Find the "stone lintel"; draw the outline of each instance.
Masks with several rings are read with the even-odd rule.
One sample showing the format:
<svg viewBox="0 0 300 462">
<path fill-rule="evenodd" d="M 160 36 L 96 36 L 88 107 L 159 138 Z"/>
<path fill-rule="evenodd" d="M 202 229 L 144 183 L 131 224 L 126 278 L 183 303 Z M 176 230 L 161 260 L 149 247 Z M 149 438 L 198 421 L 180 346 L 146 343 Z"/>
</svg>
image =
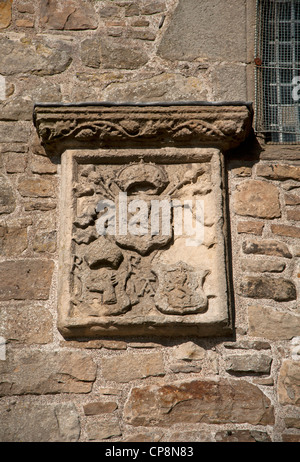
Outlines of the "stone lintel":
<svg viewBox="0 0 300 462">
<path fill-rule="evenodd" d="M 79 147 L 83 148 L 88 141 L 91 147 L 105 147 L 123 145 L 130 146 L 139 145 L 145 142 L 160 146 L 169 145 L 198 145 L 215 147 L 223 151 L 234 148 L 243 142 L 251 132 L 252 118 L 252 109 L 247 103 L 186 103 L 118 104 L 114 103 L 42 104 L 36 104 L 34 110 L 34 121 L 38 134 L 51 153 L 51 146 L 55 145 L 56 154 L 65 150 Z"/>
</svg>

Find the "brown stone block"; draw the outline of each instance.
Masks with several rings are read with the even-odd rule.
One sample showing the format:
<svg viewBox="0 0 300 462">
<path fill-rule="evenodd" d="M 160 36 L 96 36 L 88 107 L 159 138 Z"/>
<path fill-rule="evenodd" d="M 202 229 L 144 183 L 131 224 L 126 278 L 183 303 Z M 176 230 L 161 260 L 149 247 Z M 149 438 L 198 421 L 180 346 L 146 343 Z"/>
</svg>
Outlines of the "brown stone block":
<svg viewBox="0 0 300 462">
<path fill-rule="evenodd" d="M 7 306 L 0 309 L 0 318 L 4 319 L 5 321 L 1 330 L 1 335 L 6 339 L 8 343 L 17 344 L 25 344 L 29 345 L 36 344 L 46 344 L 52 341 L 52 316 L 48 309 L 40 306 Z"/>
<path fill-rule="evenodd" d="M 9 173 L 24 173 L 27 163 L 27 156 L 24 154 L 12 152 L 8 153 L 6 163 L 6 172 Z"/>
<path fill-rule="evenodd" d="M 246 7 L 244 2 L 238 1 L 232 1 L 226 4 L 226 8 L 224 8 L 224 2 L 220 0 L 210 0 L 205 2 L 197 0 L 180 0 L 177 5 L 169 25 L 164 32 L 158 51 L 159 56 L 165 59 L 173 61 L 193 61 L 200 57 L 206 58 L 214 62 L 218 61 L 239 62 L 246 62 Z M 235 22 L 233 18 L 239 18 Z"/>
<path fill-rule="evenodd" d="M 105 379 L 122 383 L 125 383 L 134 380 L 144 378 L 151 376 L 160 376 L 165 374 L 165 372 L 162 353 L 158 352 L 153 353 L 137 355 L 139 354 L 126 353 L 121 356 L 106 357 L 102 359 L 102 372 Z"/>
<path fill-rule="evenodd" d="M 288 434 L 286 433 L 282 435 L 282 442 L 291 443 L 300 443 L 300 434 Z"/>
<path fill-rule="evenodd" d="M 0 431 L 0 441 L 13 443 L 24 442 L 34 443 L 39 442 L 43 443 L 48 442 L 77 442 L 80 435 L 80 423 L 79 416 L 73 403 L 43 404 L 18 402 L 14 402 L 9 404 L 2 404 L 0 407 L 0 418 L 1 422 Z"/>
<path fill-rule="evenodd" d="M 287 312 L 276 310 L 272 307 L 254 306 L 250 306 L 248 309 L 249 331 L 249 335 L 255 337 L 263 337 L 272 340 L 289 340 L 296 336 L 298 336 L 300 331 L 300 316 Z"/>
<path fill-rule="evenodd" d="M 25 202 L 24 207 L 25 211 L 34 211 L 38 210 L 43 211 L 47 211 L 52 210 L 56 208 L 56 203 L 52 201 L 48 201 L 47 199 L 45 200 L 32 200 L 29 202 Z"/>
<path fill-rule="evenodd" d="M 116 417 L 112 418 L 108 420 L 104 419 L 95 421 L 89 421 L 87 424 L 87 429 L 88 439 L 92 441 L 105 440 L 109 438 L 121 436 L 122 432 L 120 426 L 119 421 Z"/>
<path fill-rule="evenodd" d="M 89 403 L 85 405 L 84 406 L 84 412 L 86 416 L 98 415 L 100 414 L 111 413 L 116 410 L 118 406 L 116 402 L 92 402 L 94 403 Z"/>
<path fill-rule="evenodd" d="M 96 365 L 89 356 L 81 351 L 79 352 L 67 351 L 15 350 L 8 352 L 6 361 L 0 363 L 0 371 L 2 380 L 0 384 L 0 396 L 5 396 L 31 394 L 38 394 L 36 395 L 63 393 L 89 393 L 96 378 Z"/>
<path fill-rule="evenodd" d="M 42 252 L 54 253 L 56 250 L 57 235 L 56 231 L 51 231 L 49 232 L 45 232 L 37 233 L 34 239 L 33 244 L 33 249 L 35 252 L 44 253 Z"/>
<path fill-rule="evenodd" d="M 269 219 L 276 218 L 281 216 L 278 187 L 264 181 L 250 180 L 246 180 L 239 184 L 233 194 L 233 198 L 234 210 L 238 215 L 249 216 L 260 218 L 265 218 Z"/>
<path fill-rule="evenodd" d="M 255 276 L 245 276 L 242 281 L 240 288 L 240 294 L 245 297 L 263 299 L 272 299 L 279 302 L 295 300 L 297 297 L 296 288 L 293 282 L 282 278 L 274 278 L 266 276 L 257 277 Z"/>
<path fill-rule="evenodd" d="M 135 3 L 131 3 L 130 5 L 126 6 L 125 11 L 125 17 L 136 16 L 138 16 L 140 12 L 139 5 L 138 5 Z"/>
<path fill-rule="evenodd" d="M 242 355 L 232 355 L 226 356 L 225 361 L 225 365 L 226 371 L 233 372 L 254 373 L 265 374 L 269 374 L 271 369 L 272 358 L 270 356 L 261 354 L 246 354 Z"/>
<path fill-rule="evenodd" d="M 269 165 L 265 164 L 261 164 L 257 166 L 257 175 L 267 178 L 275 180 L 285 180 L 290 179 L 298 181 L 300 180 L 300 167 L 287 164 L 273 164 Z"/>
<path fill-rule="evenodd" d="M 300 221 L 300 209 L 295 209 L 293 210 L 287 210 L 287 219 L 289 220 L 296 221 Z"/>
<path fill-rule="evenodd" d="M 21 255 L 23 251 L 27 248 L 27 231 L 26 227 L 4 227 L 0 226 L 0 256 L 14 256 Z"/>
<path fill-rule="evenodd" d="M 271 232 L 277 235 L 295 238 L 300 238 L 300 227 L 284 225 L 279 225 L 271 225 Z"/>
<path fill-rule="evenodd" d="M 28 28 L 33 28 L 34 26 L 34 22 L 28 19 L 18 19 L 20 20 L 16 20 L 16 25 L 17 27 Z"/>
<path fill-rule="evenodd" d="M 27 197 L 55 197 L 55 187 L 56 183 L 54 179 L 36 178 L 23 178 L 19 180 L 18 187 L 19 192 L 22 196 Z"/>
<path fill-rule="evenodd" d="M 271 438 L 267 433 L 254 430 L 224 430 L 216 434 L 216 442 L 243 442 L 247 443 L 254 442 L 271 442 Z"/>
<path fill-rule="evenodd" d="M 95 12 L 91 4 L 83 4 L 77 0 L 65 0 L 61 6 L 57 0 L 42 0 L 40 8 L 41 18 L 41 26 L 46 29 L 63 30 L 80 30 L 95 29 L 97 28 L 97 24 Z"/>
<path fill-rule="evenodd" d="M 300 361 L 286 360 L 282 364 L 279 375 L 278 388 L 278 394 L 279 402 L 284 405 L 289 405 L 300 406 Z"/>
<path fill-rule="evenodd" d="M 0 215 L 3 214 L 7 214 L 12 213 L 15 209 L 16 205 L 16 201 L 14 193 L 14 191 L 11 185 L 3 175 L 0 175 Z"/>
<path fill-rule="evenodd" d="M 269 399 L 263 394 L 259 388 L 245 381 L 237 381 L 221 379 L 217 381 L 205 380 L 196 380 L 189 382 L 178 382 L 161 386 L 153 385 L 133 388 L 124 409 L 125 422 L 134 426 L 156 426 L 169 427 L 174 424 L 185 423 L 202 423 L 215 424 L 238 423 L 248 423 L 256 425 L 274 425 L 274 412 Z"/>
<path fill-rule="evenodd" d="M 270 259 L 258 260 L 243 259 L 241 262 L 241 267 L 243 271 L 250 272 L 256 272 L 263 273 L 267 272 L 278 273 L 284 271 L 286 265 L 284 262 Z"/>
<path fill-rule="evenodd" d="M 300 417 L 288 417 L 286 418 L 285 419 L 285 424 L 287 428 L 295 428 L 300 429 Z"/>
<path fill-rule="evenodd" d="M 49 41 L 46 37 L 41 37 L 31 40 L 12 38 L 14 39 L 0 36 L 0 51 L 2 58 L 0 62 L 0 72 L 2 75 L 29 74 L 33 74 L 41 76 L 54 74 L 63 72 L 70 64 L 72 60 L 70 54 L 73 46 L 67 41 L 62 39 Z M 6 135 L 3 139 L 3 143 L 6 137 L 9 143 L 11 140 L 24 142 L 28 140 L 28 136 L 22 126 L 18 128 L 15 123 L 11 123 L 12 127 L 10 132 L 9 130 L 10 126 L 6 123 L 7 131 Z M 0 125 L 0 132 L 2 138 L 2 131 Z"/>
<path fill-rule="evenodd" d="M 100 18 L 107 18 L 114 17 L 118 16 L 120 9 L 117 5 L 109 4 L 105 5 L 100 8 Z"/>
<path fill-rule="evenodd" d="M 237 225 L 237 232 L 240 233 L 253 234 L 258 235 L 262 235 L 263 227 L 264 227 L 264 223 L 259 222 L 245 221 L 239 221 Z"/>
<path fill-rule="evenodd" d="M 130 34 L 130 36 L 134 39 L 136 39 L 148 41 L 154 41 L 156 37 L 156 35 L 154 32 L 147 30 L 133 30 Z"/>
<path fill-rule="evenodd" d="M 165 11 L 166 7 L 166 3 L 163 1 L 152 1 L 146 3 L 141 9 L 141 14 L 147 15 L 151 15 L 159 13 Z"/>
<path fill-rule="evenodd" d="M 296 205 L 300 205 L 300 195 L 298 194 L 289 193 L 285 194 L 285 201 L 286 205 L 292 205 L 290 206 Z"/>
<path fill-rule="evenodd" d="M 30 168 L 32 172 L 32 173 L 43 174 L 53 174 L 57 172 L 57 165 L 50 160 L 49 158 L 42 156 L 32 156 L 30 160 Z"/>
<path fill-rule="evenodd" d="M 10 25 L 12 17 L 12 4 L 13 0 L 1 0 L 0 5 L 0 29 L 4 29 L 8 27 Z"/>
<path fill-rule="evenodd" d="M 101 48 L 101 54 L 103 66 L 104 68 L 125 69 L 137 69 L 144 65 L 149 60 L 147 53 L 140 47 L 135 46 L 131 46 L 131 44 L 124 44 L 124 40 L 106 38 L 106 39 L 102 41 Z"/>
<path fill-rule="evenodd" d="M 0 263 L 0 300 L 44 300 L 48 299 L 53 270 L 54 266 L 53 261 L 47 260 L 40 260 L 30 260 L 8 261 Z"/>
<path fill-rule="evenodd" d="M 292 258 L 292 254 L 290 253 L 289 249 L 285 243 L 279 241 L 273 240 L 261 240 L 263 241 L 256 240 L 248 241 L 243 242 L 242 247 L 244 254 L 253 254 L 273 256 L 283 257 L 288 258 Z"/>
</svg>

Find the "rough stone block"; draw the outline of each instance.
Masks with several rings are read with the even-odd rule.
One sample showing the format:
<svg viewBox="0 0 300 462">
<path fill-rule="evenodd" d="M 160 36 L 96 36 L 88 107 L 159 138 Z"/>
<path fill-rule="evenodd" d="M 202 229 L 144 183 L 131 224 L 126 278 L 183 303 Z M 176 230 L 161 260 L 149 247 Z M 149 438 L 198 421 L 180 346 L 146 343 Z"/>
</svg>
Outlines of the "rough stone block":
<svg viewBox="0 0 300 462">
<path fill-rule="evenodd" d="M 271 229 L 272 233 L 277 235 L 289 237 L 299 239 L 300 237 L 300 227 L 277 224 L 279 225 L 271 225 Z"/>
<path fill-rule="evenodd" d="M 279 192 L 277 187 L 264 181 L 247 180 L 238 185 L 233 195 L 234 210 L 238 215 L 249 216 L 260 218 L 266 218 L 268 219 L 280 217 L 281 215 L 279 199 Z"/>
<path fill-rule="evenodd" d="M 0 3 L 0 29 L 6 29 L 11 24 L 12 14 L 12 1 L 14 0 L 2 0 Z"/>
<path fill-rule="evenodd" d="M 57 233 L 56 231 L 52 231 L 48 232 L 38 232 L 35 237 L 33 241 L 33 250 L 36 252 L 42 253 L 44 252 L 53 253 L 56 251 Z"/>
<path fill-rule="evenodd" d="M 129 101 L 135 102 L 170 101 L 176 101 L 192 99 L 204 100 L 207 99 L 207 93 L 204 82 L 200 79 L 195 77 L 186 77 L 179 74 L 168 73 L 164 73 L 157 76 L 151 76 L 142 80 L 132 81 L 125 83 L 111 83 L 104 91 L 104 95 L 105 99 L 112 101 L 124 102 Z"/>
<path fill-rule="evenodd" d="M 202 360 L 204 359 L 206 354 L 206 350 L 193 342 L 186 342 L 188 343 L 183 343 L 179 346 L 175 348 L 174 347 L 173 356 L 174 358 L 180 360 L 192 361 L 193 360 Z"/>
<path fill-rule="evenodd" d="M 17 19 L 15 23 L 16 27 L 25 28 L 33 28 L 34 26 L 34 22 L 29 19 Z"/>
<path fill-rule="evenodd" d="M 31 199 L 30 202 L 24 202 L 24 207 L 25 211 L 34 211 L 38 210 L 43 211 L 48 211 L 52 210 L 56 208 L 56 203 L 53 201 L 45 199 L 46 200 L 40 199 L 42 200 L 35 200 Z"/>
<path fill-rule="evenodd" d="M 16 205 L 16 200 L 13 188 L 10 182 L 1 174 L 0 175 L 0 215 L 3 214 L 8 214 L 12 213 L 15 209 Z"/>
<path fill-rule="evenodd" d="M 214 101 L 247 101 L 247 69 L 245 64 L 241 63 L 219 64 L 219 63 L 211 68 L 211 84 L 213 89 Z M 226 61 L 226 56 L 223 57 Z"/>
<path fill-rule="evenodd" d="M 269 374 L 271 369 L 272 357 L 266 355 L 260 354 L 244 354 L 242 355 L 231 355 L 225 357 L 225 367 L 227 371 L 232 372 L 257 373 L 264 374 Z"/>
<path fill-rule="evenodd" d="M 117 409 L 118 407 L 117 403 L 112 401 L 108 402 L 106 401 L 102 401 L 104 402 L 95 402 L 84 405 L 84 413 L 86 416 L 90 416 L 102 414 L 111 413 Z"/>
<path fill-rule="evenodd" d="M 0 329 L 1 334 L 9 343 L 16 344 L 24 344 L 28 345 L 39 344 L 39 345 L 46 344 L 52 341 L 52 335 L 53 319 L 49 309 L 39 306 L 29 306 L 5 306 L 0 308 L 0 317 L 2 321 Z"/>
<path fill-rule="evenodd" d="M 163 12 L 166 8 L 166 4 L 165 1 L 160 1 L 150 0 L 152 1 L 147 1 L 145 5 L 141 5 L 141 14 L 146 15 L 151 15 Z"/>
<path fill-rule="evenodd" d="M 6 172 L 11 174 L 16 173 L 24 173 L 27 163 L 27 156 L 24 154 L 12 152 L 7 154 L 6 165 Z"/>
<path fill-rule="evenodd" d="M 287 340 L 291 339 L 295 336 L 298 336 L 300 331 L 300 316 L 293 313 L 275 309 L 271 307 L 255 306 L 251 306 L 248 308 L 249 330 L 249 335 L 256 337 L 263 337 L 272 340 Z"/>
<path fill-rule="evenodd" d="M 284 405 L 289 405 L 300 406 L 300 361 L 285 360 L 282 365 L 280 370 L 278 384 L 278 394 L 279 402 Z"/>
<path fill-rule="evenodd" d="M 300 441 L 300 436 L 299 434 L 295 434 L 283 433 L 282 436 L 282 442 L 287 443 L 299 443 Z"/>
<path fill-rule="evenodd" d="M 80 56 L 82 61 L 85 66 L 93 68 L 98 68 L 100 67 L 101 59 L 101 51 L 100 53 L 101 42 L 99 38 L 97 37 L 93 37 L 91 38 L 87 38 L 81 42 Z"/>
<path fill-rule="evenodd" d="M 56 0 L 42 0 L 40 5 L 41 23 L 42 27 L 49 30 L 80 30 L 95 29 L 97 28 L 97 24 L 95 12 L 91 3 L 83 2 L 76 0 L 65 0 L 62 5 Z"/>
<path fill-rule="evenodd" d="M 273 240 L 251 240 L 243 242 L 242 247 L 244 253 L 249 255 L 253 254 L 262 255 L 274 256 L 283 257 L 291 259 L 292 255 L 288 247 L 285 243 L 279 241 Z"/>
<path fill-rule="evenodd" d="M 284 196 L 286 205 L 290 205 L 292 206 L 296 205 L 300 205 L 300 195 L 298 194 L 288 193 Z"/>
<path fill-rule="evenodd" d="M 98 441 L 105 440 L 109 438 L 121 436 L 122 432 L 120 427 L 119 420 L 115 417 L 108 420 L 103 419 L 101 420 L 89 421 L 87 424 L 87 429 L 88 439 L 91 441 Z"/>
<path fill-rule="evenodd" d="M 10 261 L 0 262 L 0 301 L 11 300 L 47 300 L 49 296 L 50 287 L 54 265 L 52 261 L 48 260 L 42 260 L 38 259 L 34 260 L 28 260 Z"/>
<path fill-rule="evenodd" d="M 293 210 L 288 210 L 286 211 L 287 215 L 287 220 L 298 221 L 300 221 L 300 211 L 299 209 L 295 209 Z"/>
<path fill-rule="evenodd" d="M 274 425 L 274 412 L 270 400 L 263 394 L 259 388 L 245 381 L 236 381 L 221 379 L 217 381 L 203 380 L 196 380 L 188 382 L 177 382 L 164 385 L 152 385 L 133 388 L 126 403 L 124 411 L 125 422 L 132 426 L 168 427 L 180 423 L 204 423 L 213 424 L 238 423 L 249 423 L 255 425 Z"/>
<path fill-rule="evenodd" d="M 30 130 L 29 127 L 24 125 L 20 123 L 12 122 L 0 122 L 0 143 L 11 143 L 12 141 L 16 143 L 24 143 L 24 142 L 28 143 Z M 1 71 L 0 69 L 0 73 L 2 73 Z M 1 42 L 0 44 L 1 49 Z M 1 68 L 1 61 L 0 66 Z M 1 41 L 1 37 L 0 40 Z"/>
<path fill-rule="evenodd" d="M 161 376 L 165 374 L 165 368 L 162 353 L 158 352 L 152 352 L 154 353 L 140 355 L 128 353 L 119 356 L 102 358 L 102 371 L 103 375 L 106 380 L 114 381 L 124 383 L 134 380 L 154 376 Z"/>
<path fill-rule="evenodd" d="M 287 428 L 293 428 L 300 429 L 300 418 L 296 417 L 289 417 L 285 418 L 285 424 Z"/>
<path fill-rule="evenodd" d="M 14 227 L 4 227 L 0 226 L 0 255 L 3 256 L 9 256 L 7 257 L 21 255 L 23 251 L 27 248 L 28 243 L 27 236 L 27 228 L 22 226 Z"/>
<path fill-rule="evenodd" d="M 102 39 L 101 46 L 101 56 L 102 64 L 104 68 L 115 69 L 137 69 L 146 64 L 149 58 L 147 53 L 143 49 L 143 48 L 129 43 L 124 45 L 124 41 L 120 39 L 108 38 Z"/>
<path fill-rule="evenodd" d="M 243 271 L 252 272 L 260 272 L 258 273 L 273 272 L 278 273 L 284 271 L 286 264 L 283 262 L 275 260 L 256 260 L 245 259 L 241 260 L 241 267 Z"/>
<path fill-rule="evenodd" d="M 178 60 L 183 61 L 192 61 L 198 58 L 205 58 L 216 61 L 220 61 L 246 62 L 246 7 L 245 2 L 238 0 L 231 1 L 224 9 L 224 2 L 220 0 L 207 0 L 203 1 L 195 0 L 180 0 L 176 9 L 172 16 L 170 24 L 165 33 L 159 46 L 158 53 L 162 58 L 174 61 Z"/>
<path fill-rule="evenodd" d="M 20 178 L 18 185 L 18 189 L 20 194 L 24 197 L 55 197 L 55 187 L 56 183 L 54 179 L 38 178 L 30 178 Z"/>
<path fill-rule="evenodd" d="M 265 164 L 259 164 L 257 167 L 257 175 L 274 180 L 286 180 L 290 179 L 298 181 L 300 180 L 300 167 L 298 166 L 286 164 L 280 164 L 276 163 L 271 165 Z"/>
<path fill-rule="evenodd" d="M 29 163 L 29 167 L 30 167 L 32 173 L 41 174 L 55 174 L 57 171 L 57 165 L 48 158 L 43 156 L 41 156 L 33 155 L 30 159 Z"/>
<path fill-rule="evenodd" d="M 279 302 L 284 302 L 294 300 L 297 298 L 296 288 L 293 282 L 282 278 L 274 278 L 266 276 L 259 277 L 255 276 L 244 276 L 240 288 L 240 293 L 245 297 L 263 299 L 272 299 Z"/>
<path fill-rule="evenodd" d="M 70 64 L 72 60 L 71 55 L 71 46 L 69 42 L 55 39 L 42 38 L 31 40 L 22 39 L 18 40 L 5 37 L 0 37 L 0 54 L 2 58 L 0 62 L 0 74 L 4 75 L 27 74 L 35 74 L 40 76 L 57 74 L 63 72 Z M 12 133 L 9 133 L 9 142 L 13 139 L 16 141 Z M 23 138 L 21 141 L 25 141 Z"/>
<path fill-rule="evenodd" d="M 92 359 L 86 354 L 81 351 L 80 352 L 66 351 L 19 350 L 17 351 L 8 351 L 8 355 L 6 361 L 0 363 L 1 380 L 0 387 L 0 396 L 5 396 L 31 394 L 41 395 L 45 394 L 68 393 L 89 393 L 96 378 L 96 366 Z"/>
<path fill-rule="evenodd" d="M 22 443 L 25 442 L 33 443 L 37 442 L 41 443 L 50 442 L 77 442 L 80 435 L 80 423 L 79 416 L 73 403 L 50 404 L 20 403 L 4 404 L 0 405 L 0 416 L 1 421 L 0 432 L 0 442 Z"/>
<path fill-rule="evenodd" d="M 259 341 L 247 340 L 242 340 L 238 342 L 236 342 L 224 343 L 224 347 L 228 349 L 239 349 L 246 350 L 250 349 L 261 350 L 271 349 L 271 347 L 270 343 L 263 341 L 257 340 Z"/>
</svg>

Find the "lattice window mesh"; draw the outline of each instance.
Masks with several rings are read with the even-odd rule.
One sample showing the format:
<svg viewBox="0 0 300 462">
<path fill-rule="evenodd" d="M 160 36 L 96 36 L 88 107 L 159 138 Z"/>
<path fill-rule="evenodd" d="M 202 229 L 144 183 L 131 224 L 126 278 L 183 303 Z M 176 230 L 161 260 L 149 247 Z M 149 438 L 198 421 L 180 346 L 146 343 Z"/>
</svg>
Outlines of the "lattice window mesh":
<svg viewBox="0 0 300 462">
<path fill-rule="evenodd" d="M 300 143 L 300 137 L 300 5 L 300 0 L 257 0 L 256 54 L 255 64 L 256 68 L 256 116 L 255 124 L 257 132 L 264 133 L 267 141 L 278 143 Z"/>
</svg>

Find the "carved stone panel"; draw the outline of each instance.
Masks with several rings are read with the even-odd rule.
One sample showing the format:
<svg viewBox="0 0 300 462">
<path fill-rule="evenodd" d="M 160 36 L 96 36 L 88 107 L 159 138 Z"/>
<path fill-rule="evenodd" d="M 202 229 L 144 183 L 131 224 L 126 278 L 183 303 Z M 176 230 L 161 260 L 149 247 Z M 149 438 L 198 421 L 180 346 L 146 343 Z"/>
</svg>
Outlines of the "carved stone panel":
<svg viewBox="0 0 300 462">
<path fill-rule="evenodd" d="M 220 151 L 212 148 L 169 148 L 155 149 L 130 149 L 130 156 L 127 149 L 101 149 L 89 152 L 82 150 L 67 150 L 62 155 L 60 219 L 59 310 L 59 328 L 64 337 L 83 337 L 153 335 L 168 336 L 177 335 L 192 335 L 207 336 L 228 334 L 231 330 L 226 260 L 226 232 L 224 210 L 223 174 Z"/>
<path fill-rule="evenodd" d="M 46 154 L 51 157 L 61 155 L 60 220 L 59 230 L 58 327 L 65 338 L 94 338 L 106 336 L 136 336 L 140 335 L 177 336 L 222 336 L 232 333 L 232 321 L 230 301 L 225 206 L 226 193 L 223 178 L 223 152 L 237 148 L 251 134 L 252 110 L 249 105 L 241 103 L 213 103 L 193 102 L 165 104 L 157 103 L 124 104 L 102 103 L 54 104 L 36 104 L 34 110 L 34 123 Z"/>
</svg>

